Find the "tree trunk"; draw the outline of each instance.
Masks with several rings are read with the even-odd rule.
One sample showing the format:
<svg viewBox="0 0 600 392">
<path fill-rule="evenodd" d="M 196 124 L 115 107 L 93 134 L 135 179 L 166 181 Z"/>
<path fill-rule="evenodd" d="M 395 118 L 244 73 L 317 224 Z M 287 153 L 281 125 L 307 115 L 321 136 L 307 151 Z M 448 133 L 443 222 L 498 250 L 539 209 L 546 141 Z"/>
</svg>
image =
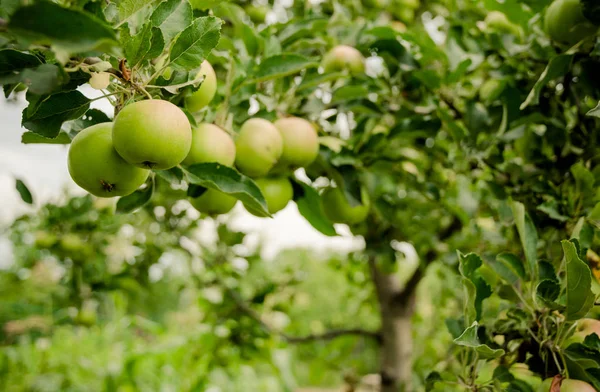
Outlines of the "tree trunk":
<svg viewBox="0 0 600 392">
<path fill-rule="evenodd" d="M 380 309 L 382 332 L 382 342 L 380 356 L 381 392 L 408 392 L 412 391 L 411 381 L 412 377 L 412 327 L 411 320 L 414 310 L 416 284 L 408 286 L 403 290 L 399 286 L 396 276 L 383 273 L 376 267 L 375 256 L 371 256 L 369 262 L 372 278 L 375 285 Z"/>
</svg>

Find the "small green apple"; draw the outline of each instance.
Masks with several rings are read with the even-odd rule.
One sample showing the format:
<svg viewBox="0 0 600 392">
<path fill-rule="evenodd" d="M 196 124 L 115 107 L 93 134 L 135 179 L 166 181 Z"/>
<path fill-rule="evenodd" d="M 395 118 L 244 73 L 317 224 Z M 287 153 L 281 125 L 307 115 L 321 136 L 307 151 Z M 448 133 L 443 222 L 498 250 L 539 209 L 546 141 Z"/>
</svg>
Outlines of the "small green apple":
<svg viewBox="0 0 600 392">
<path fill-rule="evenodd" d="M 268 177 L 255 180 L 265 198 L 269 213 L 273 214 L 285 208 L 289 202 L 293 199 L 293 188 L 291 182 L 285 177 Z"/>
<path fill-rule="evenodd" d="M 113 147 L 112 136 L 112 123 L 101 123 L 82 130 L 72 141 L 68 154 L 68 170 L 75 183 L 93 195 L 100 197 L 124 196 L 132 193 L 144 183 L 149 175 L 149 171 L 129 164 L 121 157 Z"/>
<path fill-rule="evenodd" d="M 573 335 L 568 338 L 565 342 L 565 347 L 567 347 L 571 344 L 576 343 L 582 343 L 585 339 L 585 337 L 591 334 L 597 334 L 600 339 L 600 320 L 597 320 L 589 318 L 585 318 L 577 321 L 576 329 Z"/>
<path fill-rule="evenodd" d="M 261 5 L 256 6 L 250 5 L 245 8 L 246 13 L 254 23 L 260 24 L 265 22 L 267 16 L 271 9 L 267 6 Z"/>
<path fill-rule="evenodd" d="M 202 123 L 192 130 L 192 141 L 191 148 L 187 156 L 182 163 L 184 165 L 190 165 L 198 163 L 215 162 L 227 166 L 232 166 L 235 161 L 236 150 L 235 143 L 229 134 L 221 128 L 215 125 L 207 123 Z"/>
<path fill-rule="evenodd" d="M 191 147 L 192 133 L 189 121 L 182 110 L 170 102 L 156 99 L 137 102 L 127 105 L 119 112 L 114 121 L 112 134 L 114 147 L 121 157 L 131 164 L 145 168 L 164 170 L 171 168 L 181 163 L 189 153 Z"/>
<path fill-rule="evenodd" d="M 351 206 L 340 188 L 328 188 L 323 193 L 321 197 L 324 211 L 326 216 L 334 223 L 358 224 L 366 219 L 369 213 L 370 205 L 368 194 L 364 189 L 361 189 L 362 205 Z"/>
<path fill-rule="evenodd" d="M 190 201 L 191 205 L 200 212 L 210 215 L 218 215 L 227 213 L 233 209 L 238 199 L 232 196 L 214 189 L 208 189 L 197 198 L 191 198 Z"/>
<path fill-rule="evenodd" d="M 278 119 L 274 124 L 281 134 L 283 142 L 283 152 L 276 166 L 292 168 L 305 167 L 311 164 L 315 160 L 319 153 L 319 141 L 317 131 L 311 123 L 301 118 L 292 117 Z"/>
<path fill-rule="evenodd" d="M 253 118 L 246 121 L 241 127 L 236 140 L 236 156 L 235 163 L 240 172 L 251 177 L 263 177 L 272 169 L 282 155 L 283 149 L 283 142 L 282 137 L 278 129 L 269 121 L 259 118 Z"/>
<path fill-rule="evenodd" d="M 194 92 L 189 96 L 185 98 L 185 106 L 190 112 L 194 113 L 199 111 L 210 103 L 216 94 L 217 88 L 217 80 L 215 71 L 208 61 L 204 60 L 198 73 L 198 78 L 204 75 L 204 79 L 198 90 Z"/>
<path fill-rule="evenodd" d="M 99 90 L 106 89 L 110 83 L 110 74 L 106 72 L 101 72 L 99 73 L 92 73 L 88 83 L 89 83 L 91 87 L 97 90 Z"/>
<path fill-rule="evenodd" d="M 328 72 L 341 71 L 347 69 L 351 72 L 356 74 L 364 72 L 365 68 L 364 58 L 358 50 L 348 45 L 338 45 L 325 54 L 322 60 L 322 65 L 325 71 Z"/>
<path fill-rule="evenodd" d="M 551 39 L 568 44 L 574 44 L 583 39 L 597 32 L 598 28 L 588 21 L 583 14 L 583 9 L 580 0 L 554 0 L 546 11 L 544 19 L 544 29 Z"/>
</svg>

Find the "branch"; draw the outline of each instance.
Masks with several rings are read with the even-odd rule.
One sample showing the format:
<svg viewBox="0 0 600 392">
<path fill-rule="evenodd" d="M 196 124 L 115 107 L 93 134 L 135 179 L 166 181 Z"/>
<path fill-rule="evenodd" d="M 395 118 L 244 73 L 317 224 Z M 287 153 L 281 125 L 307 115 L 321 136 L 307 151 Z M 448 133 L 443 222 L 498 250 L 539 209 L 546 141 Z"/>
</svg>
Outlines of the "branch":
<svg viewBox="0 0 600 392">
<path fill-rule="evenodd" d="M 307 343 L 315 341 L 326 341 L 336 339 L 336 338 L 348 335 L 353 335 L 373 338 L 380 342 L 381 336 L 379 332 L 370 331 L 357 328 L 349 329 L 334 329 L 321 334 L 314 334 L 302 336 L 291 336 L 276 330 L 263 321 L 259 313 L 252 309 L 246 301 L 241 297 L 239 293 L 231 289 L 226 288 L 227 293 L 231 296 L 239 310 L 260 324 L 263 329 L 269 334 L 279 336 L 288 343 Z"/>
</svg>

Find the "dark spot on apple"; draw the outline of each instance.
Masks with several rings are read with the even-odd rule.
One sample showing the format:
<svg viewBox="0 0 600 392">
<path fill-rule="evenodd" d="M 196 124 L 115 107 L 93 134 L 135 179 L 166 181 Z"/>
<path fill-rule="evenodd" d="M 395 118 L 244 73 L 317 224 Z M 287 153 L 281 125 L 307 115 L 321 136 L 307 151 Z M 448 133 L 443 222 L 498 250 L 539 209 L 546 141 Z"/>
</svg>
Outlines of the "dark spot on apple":
<svg viewBox="0 0 600 392">
<path fill-rule="evenodd" d="M 115 184 L 112 184 L 107 182 L 103 180 L 100 180 L 101 184 L 104 190 L 108 192 L 112 192 L 115 188 Z"/>
</svg>

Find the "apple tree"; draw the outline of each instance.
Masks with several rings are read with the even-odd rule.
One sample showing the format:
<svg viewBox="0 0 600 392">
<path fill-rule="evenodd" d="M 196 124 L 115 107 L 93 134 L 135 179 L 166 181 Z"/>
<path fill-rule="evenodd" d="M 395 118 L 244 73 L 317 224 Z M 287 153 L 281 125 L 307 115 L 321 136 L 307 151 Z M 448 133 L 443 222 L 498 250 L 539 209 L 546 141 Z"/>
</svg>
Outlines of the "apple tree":
<svg viewBox="0 0 600 392">
<path fill-rule="evenodd" d="M 165 1 L 2 1 L 0 75 L 6 96 L 24 93 L 29 106 L 23 111 L 23 143 L 70 143 L 69 166 L 74 182 L 96 196 L 119 196 L 117 212 L 132 213 L 171 189 L 183 189 L 191 204 L 207 215 L 227 213 L 239 200 L 251 214 L 268 218 L 293 200 L 302 216 L 322 234 L 335 237 L 338 223 L 365 239 L 366 249 L 355 256 L 370 272 L 373 294 L 379 306 L 380 326 L 376 331 L 354 326 L 320 338 L 351 334 L 372 338 L 379 346 L 381 390 L 533 390 L 546 378 L 547 390 L 578 381 L 600 390 L 600 339 L 594 334 L 573 340 L 598 314 L 598 281 L 600 274 L 597 233 L 600 210 L 598 148 L 600 83 L 598 79 L 600 7 L 592 0 L 461 1 L 445 0 L 421 2 L 417 0 L 253 2 L 163 0 Z M 443 321 L 455 340 L 445 361 L 428 370 L 413 366 L 411 318 L 415 312 L 417 289 L 431 264 L 450 264 L 463 282 L 464 314 Z M 420 257 L 417 269 L 406 271 L 393 245 L 399 242 L 410 242 Z M 110 116 L 89 106 L 94 99 L 107 99 L 115 107 Z M 232 292 L 240 303 L 239 309 L 262 323 L 257 311 Z M 88 84 L 102 93 L 88 98 L 79 87 Z M 19 190 L 27 198 L 27 189 L 19 182 Z"/>
</svg>

